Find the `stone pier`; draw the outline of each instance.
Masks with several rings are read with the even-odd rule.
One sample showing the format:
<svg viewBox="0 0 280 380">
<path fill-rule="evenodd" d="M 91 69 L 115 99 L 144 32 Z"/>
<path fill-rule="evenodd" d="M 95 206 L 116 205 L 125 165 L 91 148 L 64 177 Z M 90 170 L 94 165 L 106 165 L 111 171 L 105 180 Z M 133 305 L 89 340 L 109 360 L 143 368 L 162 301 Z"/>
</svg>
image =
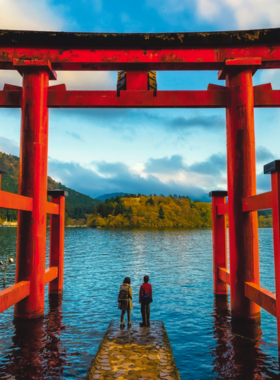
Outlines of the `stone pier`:
<svg viewBox="0 0 280 380">
<path fill-rule="evenodd" d="M 130 329 L 120 330 L 118 321 L 112 321 L 101 343 L 85 380 L 101 380 L 105 379 L 110 380 L 116 379 L 145 380 L 152 379 L 181 380 L 174 360 L 172 351 L 166 331 L 163 322 L 159 321 L 152 321 L 150 327 L 140 328 L 138 323 L 135 321 Z"/>
</svg>

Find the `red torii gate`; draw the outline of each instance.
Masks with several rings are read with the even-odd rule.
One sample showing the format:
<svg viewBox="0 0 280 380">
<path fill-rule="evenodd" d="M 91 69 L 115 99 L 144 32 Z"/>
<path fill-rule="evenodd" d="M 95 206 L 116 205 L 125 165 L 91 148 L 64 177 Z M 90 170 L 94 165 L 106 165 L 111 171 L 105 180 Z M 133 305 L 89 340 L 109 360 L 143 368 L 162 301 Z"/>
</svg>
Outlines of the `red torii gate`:
<svg viewBox="0 0 280 380">
<path fill-rule="evenodd" d="M 32 318 L 40 316 L 44 311 L 44 284 L 50 282 L 51 292 L 62 292 L 64 194 L 53 195 L 52 203 L 46 203 L 47 184 L 48 108 L 226 108 L 228 201 L 225 205 L 225 193 L 213 193 L 214 290 L 216 294 L 226 294 L 226 284 L 231 284 L 231 310 L 233 320 L 258 321 L 260 317 L 260 305 L 277 317 L 279 348 L 280 344 L 280 318 L 279 247 L 279 202 L 280 198 L 278 164 L 273 165 L 273 188 L 269 202 L 259 202 L 266 196 L 256 196 L 255 140 L 254 133 L 254 107 L 280 107 L 280 91 L 273 90 L 270 84 L 253 87 L 253 76 L 257 69 L 280 68 L 280 29 L 227 32 L 152 34 L 110 34 L 15 31 L 0 30 L 0 70 L 17 70 L 23 77 L 22 87 L 6 85 L 0 93 L 0 107 L 22 107 L 20 154 L 19 196 L 0 191 L 0 207 L 19 209 L 16 284 L 0 293 L 0 312 L 15 304 L 15 316 L 19 318 Z M 218 79 L 226 79 L 226 86 L 209 85 L 206 91 L 167 91 L 149 90 L 147 76 L 148 70 L 218 70 Z M 126 90 L 108 91 L 67 91 L 65 85 L 49 86 L 49 80 L 56 80 L 55 70 L 81 71 L 102 70 L 126 70 Z M 273 203 L 276 286 L 276 296 L 259 287 L 258 231 L 256 210 L 261 207 L 272 207 Z M 52 213 L 51 268 L 45 272 L 46 224 L 46 213 Z M 230 272 L 226 270 L 225 217 L 226 212 L 229 216 L 230 256 Z M 269 302 L 274 305 L 274 310 L 267 306 Z"/>
</svg>

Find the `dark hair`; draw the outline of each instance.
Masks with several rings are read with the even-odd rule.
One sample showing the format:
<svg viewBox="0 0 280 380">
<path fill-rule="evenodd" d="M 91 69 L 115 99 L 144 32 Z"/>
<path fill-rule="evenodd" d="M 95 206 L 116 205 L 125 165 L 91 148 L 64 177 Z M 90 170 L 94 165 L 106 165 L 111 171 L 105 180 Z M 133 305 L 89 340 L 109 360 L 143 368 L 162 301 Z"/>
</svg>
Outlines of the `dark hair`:
<svg viewBox="0 0 280 380">
<path fill-rule="evenodd" d="M 125 284 L 130 284 L 131 282 L 130 277 L 125 277 L 124 281 L 122 282 Z"/>
<path fill-rule="evenodd" d="M 144 278 L 144 282 L 147 283 L 148 283 L 149 279 L 149 276 L 145 275 Z"/>
</svg>

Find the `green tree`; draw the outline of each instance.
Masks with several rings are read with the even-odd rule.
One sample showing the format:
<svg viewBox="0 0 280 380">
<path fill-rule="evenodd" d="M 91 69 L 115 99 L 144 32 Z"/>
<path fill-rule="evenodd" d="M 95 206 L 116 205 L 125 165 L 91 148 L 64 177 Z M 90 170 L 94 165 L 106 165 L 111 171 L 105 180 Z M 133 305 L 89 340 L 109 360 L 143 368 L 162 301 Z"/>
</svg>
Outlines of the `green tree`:
<svg viewBox="0 0 280 380">
<path fill-rule="evenodd" d="M 159 217 L 160 219 L 164 219 L 165 217 L 164 211 L 163 210 L 161 205 L 159 208 L 159 213 L 158 211 Z"/>
<path fill-rule="evenodd" d="M 152 197 L 150 197 L 146 202 L 145 204 L 147 205 L 148 204 L 152 205 L 153 206 L 154 206 L 154 202 Z"/>
</svg>

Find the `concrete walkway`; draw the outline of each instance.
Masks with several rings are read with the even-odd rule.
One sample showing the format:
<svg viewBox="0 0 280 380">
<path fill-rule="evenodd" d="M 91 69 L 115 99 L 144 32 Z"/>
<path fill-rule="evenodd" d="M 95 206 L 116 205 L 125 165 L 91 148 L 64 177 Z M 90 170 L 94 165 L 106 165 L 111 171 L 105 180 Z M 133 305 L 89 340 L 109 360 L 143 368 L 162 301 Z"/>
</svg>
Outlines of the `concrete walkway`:
<svg viewBox="0 0 280 380">
<path fill-rule="evenodd" d="M 120 323 L 116 321 L 112 321 L 100 345 L 87 376 L 85 380 L 122 379 L 140 380 L 153 379 L 179 380 L 180 378 L 173 356 L 168 337 L 162 321 L 152 321 L 150 327 L 140 328 L 138 322 L 133 322 L 131 328 L 122 330 L 119 327 Z"/>
</svg>

